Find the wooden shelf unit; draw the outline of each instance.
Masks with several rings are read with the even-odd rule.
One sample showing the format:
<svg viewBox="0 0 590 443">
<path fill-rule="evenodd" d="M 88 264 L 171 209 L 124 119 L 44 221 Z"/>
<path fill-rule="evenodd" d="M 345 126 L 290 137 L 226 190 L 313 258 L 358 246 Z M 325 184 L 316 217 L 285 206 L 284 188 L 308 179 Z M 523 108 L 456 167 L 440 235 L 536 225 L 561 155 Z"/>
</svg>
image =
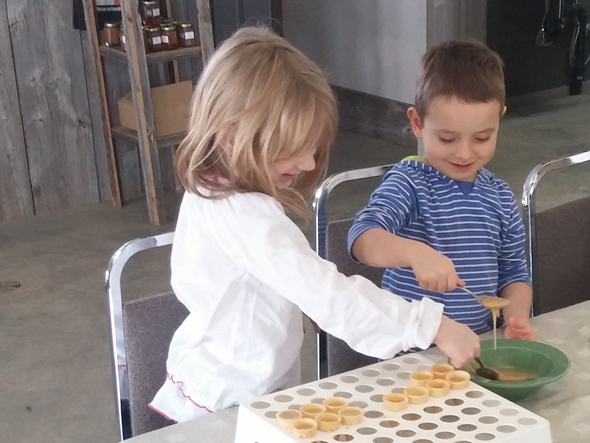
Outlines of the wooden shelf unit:
<svg viewBox="0 0 590 443">
<path fill-rule="evenodd" d="M 179 134 L 160 138 L 156 137 L 154 118 L 150 90 L 150 84 L 147 65 L 153 63 L 163 63 L 172 62 L 185 57 L 201 57 L 205 65 L 214 52 L 214 44 L 209 0 L 195 0 L 198 19 L 199 46 L 168 51 L 146 54 L 140 16 L 138 10 L 140 0 L 121 0 L 122 21 L 126 38 L 126 51 L 101 45 L 97 23 L 95 0 L 84 0 L 87 29 L 94 32 L 89 32 L 93 51 L 101 97 L 101 106 L 104 136 L 107 144 L 107 152 L 111 185 L 111 195 L 114 206 L 122 206 L 122 201 L 115 149 L 114 139 L 120 139 L 139 147 L 141 167 L 150 222 L 156 225 L 166 223 L 166 217 L 163 200 L 164 196 L 158 150 L 165 147 L 177 146 L 185 135 Z M 112 123 L 107 99 L 107 87 L 102 57 L 127 63 L 131 84 L 131 89 L 135 112 L 137 117 L 137 132 Z M 160 0 L 170 15 L 170 0 Z"/>
</svg>

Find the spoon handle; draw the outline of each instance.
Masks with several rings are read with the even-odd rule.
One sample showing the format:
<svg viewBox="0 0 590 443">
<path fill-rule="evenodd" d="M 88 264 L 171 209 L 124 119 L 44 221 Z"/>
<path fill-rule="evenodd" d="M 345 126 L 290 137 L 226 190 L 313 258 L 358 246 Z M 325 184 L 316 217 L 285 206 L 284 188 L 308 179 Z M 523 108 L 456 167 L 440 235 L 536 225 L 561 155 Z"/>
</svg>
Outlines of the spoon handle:
<svg viewBox="0 0 590 443">
<path fill-rule="evenodd" d="M 480 300 L 480 296 L 477 295 L 465 287 L 461 286 L 458 287 L 471 295 L 479 302 Z"/>
</svg>

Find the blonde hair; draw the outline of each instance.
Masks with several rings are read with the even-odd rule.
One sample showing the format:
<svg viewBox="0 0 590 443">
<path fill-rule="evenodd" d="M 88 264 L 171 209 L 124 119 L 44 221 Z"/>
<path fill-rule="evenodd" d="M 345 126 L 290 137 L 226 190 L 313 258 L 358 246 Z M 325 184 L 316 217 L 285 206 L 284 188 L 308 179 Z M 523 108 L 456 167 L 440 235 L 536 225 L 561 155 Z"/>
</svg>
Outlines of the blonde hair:
<svg viewBox="0 0 590 443">
<path fill-rule="evenodd" d="M 310 215 L 307 203 L 326 172 L 330 147 L 333 141 L 337 127 L 337 106 L 332 90 L 319 67 L 286 41 L 267 29 L 248 27 L 240 30 L 222 44 L 211 59 L 201 75 L 193 96 L 188 134 L 178 148 L 176 160 L 180 182 L 186 190 L 205 198 L 224 198 L 236 192 L 260 192 L 274 197 L 286 208 L 306 218 Z M 279 190 L 273 183 L 269 169 L 274 162 L 299 156 L 315 149 L 315 171 L 301 173 L 291 187 Z M 222 145 L 229 140 L 231 148 L 226 150 Z M 214 193 L 202 193 L 203 188 Z"/>
<path fill-rule="evenodd" d="M 494 100 L 500 101 L 502 111 L 506 96 L 502 58 L 483 43 L 475 40 L 457 40 L 445 42 L 432 48 L 426 52 L 422 58 L 420 72 L 418 77 L 415 104 L 418 115 L 422 119 L 426 116 L 429 104 L 432 99 L 440 96 L 455 97 L 470 103 L 488 102 Z"/>
</svg>

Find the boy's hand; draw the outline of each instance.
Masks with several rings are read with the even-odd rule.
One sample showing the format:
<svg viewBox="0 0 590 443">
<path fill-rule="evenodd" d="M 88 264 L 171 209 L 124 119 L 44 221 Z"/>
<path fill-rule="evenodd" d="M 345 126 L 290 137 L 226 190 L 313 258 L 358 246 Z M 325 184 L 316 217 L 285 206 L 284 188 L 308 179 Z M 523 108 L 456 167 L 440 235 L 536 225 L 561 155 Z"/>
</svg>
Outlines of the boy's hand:
<svg viewBox="0 0 590 443">
<path fill-rule="evenodd" d="M 461 368 L 476 357 L 480 356 L 480 341 L 478 336 L 467 326 L 457 322 L 443 315 L 438 332 L 433 341 L 450 360 L 452 365 L 456 368 Z"/>
<path fill-rule="evenodd" d="M 536 338 L 536 334 L 530 323 L 528 319 L 514 317 L 510 317 L 506 323 L 506 327 L 504 333 L 504 337 L 510 339 L 518 339 L 534 341 Z"/>
<path fill-rule="evenodd" d="M 465 284 L 459 277 L 456 272 L 454 264 L 449 258 L 430 247 L 421 243 L 421 247 L 416 251 L 412 260 L 411 265 L 417 280 L 421 288 L 435 292 L 446 292 L 454 290 L 458 286 L 464 286 Z"/>
</svg>

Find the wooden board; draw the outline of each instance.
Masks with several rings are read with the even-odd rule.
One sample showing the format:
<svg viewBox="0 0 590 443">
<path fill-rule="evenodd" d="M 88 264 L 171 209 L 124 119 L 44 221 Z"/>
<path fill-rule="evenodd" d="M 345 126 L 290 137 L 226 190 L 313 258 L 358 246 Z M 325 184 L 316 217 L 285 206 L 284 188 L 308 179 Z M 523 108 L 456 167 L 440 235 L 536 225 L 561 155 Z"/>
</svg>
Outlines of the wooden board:
<svg viewBox="0 0 590 443">
<path fill-rule="evenodd" d="M 0 0 L 0 132 L 1 136 L 0 149 L 0 222 L 33 214 L 34 210 L 30 184 L 24 136 L 21 123 L 21 112 L 19 104 L 8 22 L 6 0 Z"/>
<path fill-rule="evenodd" d="M 71 27 L 72 3 L 68 0 L 39 0 L 35 2 L 24 2 L 20 0 L 7 0 L 7 13 L 11 34 L 16 76 L 29 164 L 30 177 L 36 214 L 99 202 L 98 180 L 93 145 L 92 128 L 89 107 L 80 33 Z"/>
</svg>

